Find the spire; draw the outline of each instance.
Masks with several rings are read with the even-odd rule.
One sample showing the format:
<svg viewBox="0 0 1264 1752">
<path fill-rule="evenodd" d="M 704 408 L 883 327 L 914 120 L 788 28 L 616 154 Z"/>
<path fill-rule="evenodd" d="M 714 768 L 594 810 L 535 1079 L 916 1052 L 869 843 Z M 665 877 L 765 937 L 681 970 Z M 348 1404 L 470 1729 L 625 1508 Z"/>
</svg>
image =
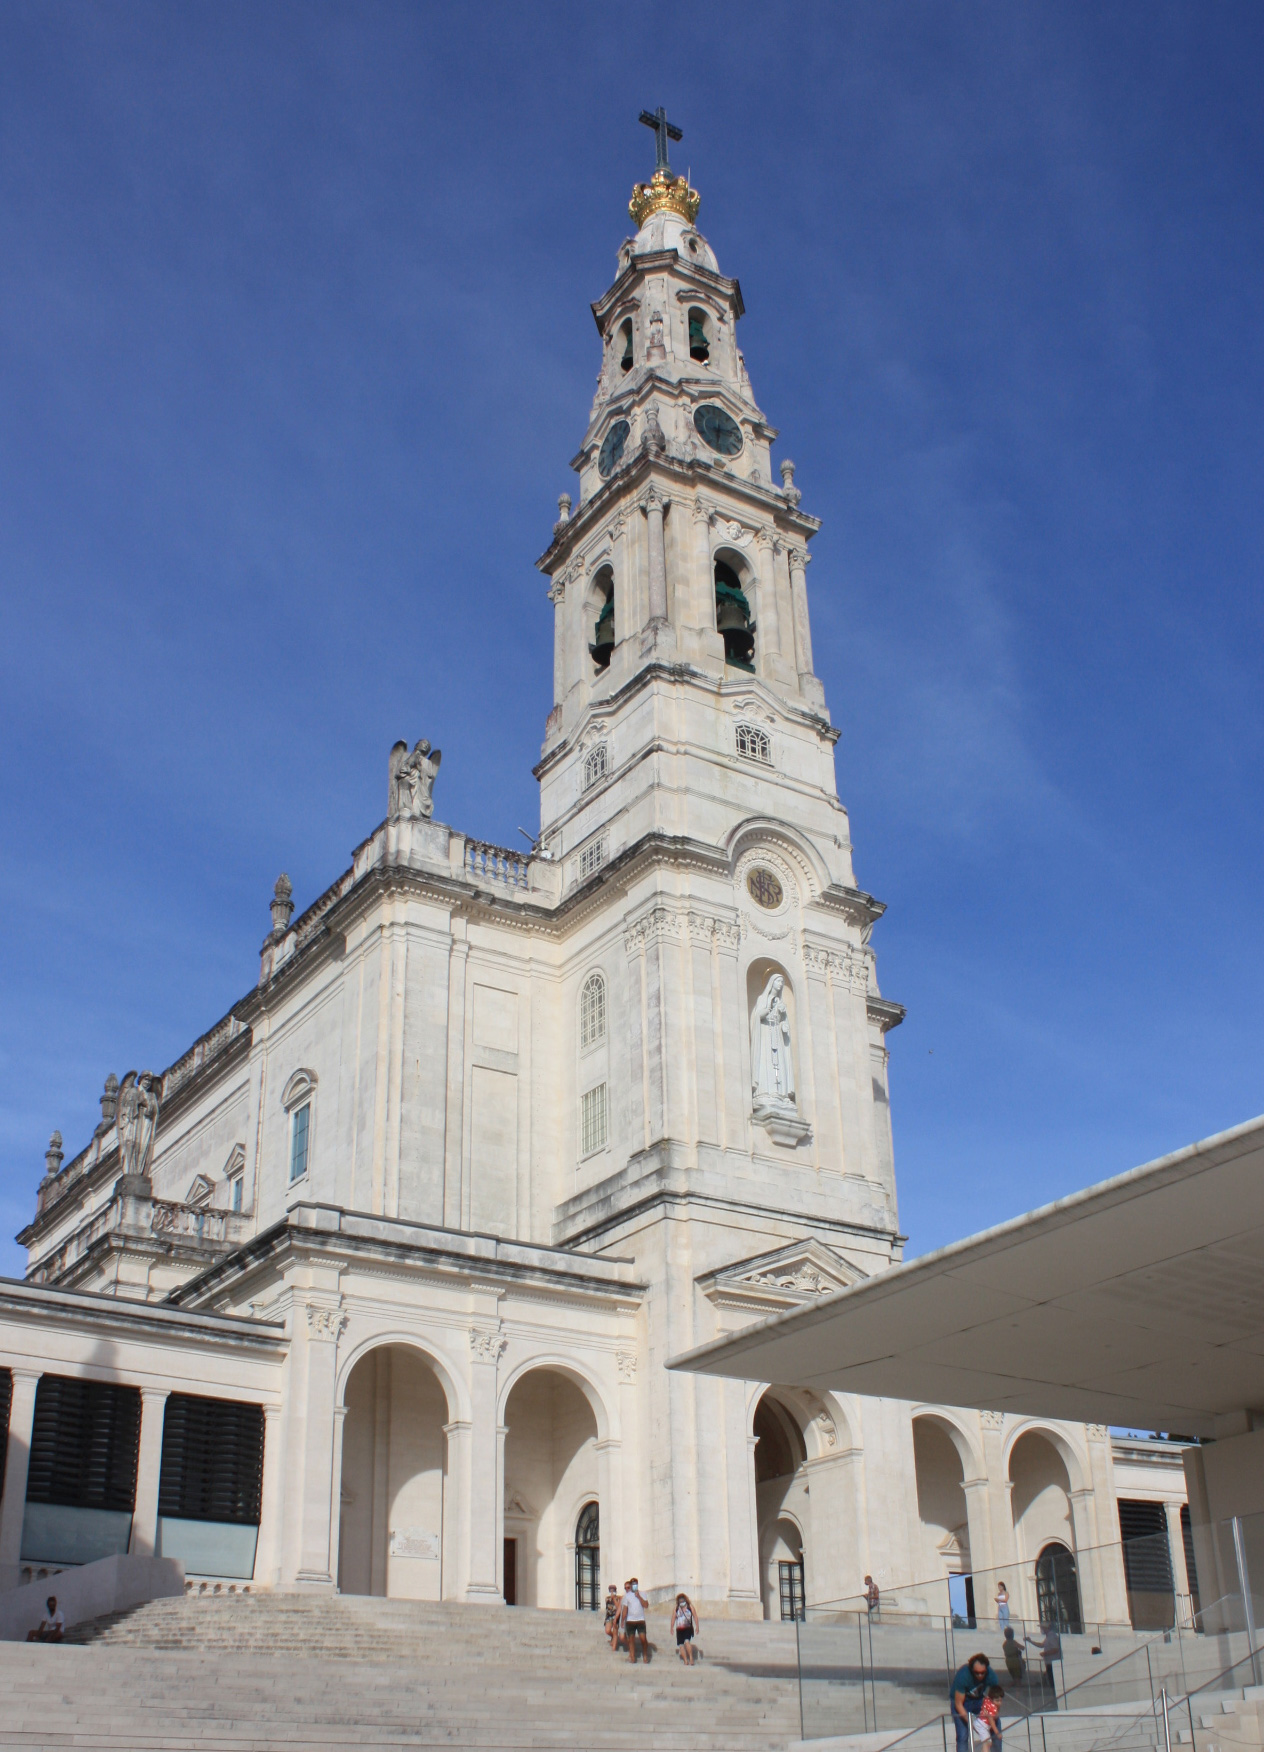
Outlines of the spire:
<svg viewBox="0 0 1264 1752">
<path fill-rule="evenodd" d="M 700 195 L 690 187 L 687 178 L 674 176 L 669 163 L 668 141 L 682 139 L 682 129 L 667 121 L 665 109 L 661 105 L 656 111 L 642 110 L 639 121 L 654 130 L 656 138 L 656 167 L 649 184 L 635 184 L 629 207 L 630 216 L 639 229 L 656 212 L 667 210 L 677 213 L 691 226 L 695 223 L 700 205 Z"/>
</svg>

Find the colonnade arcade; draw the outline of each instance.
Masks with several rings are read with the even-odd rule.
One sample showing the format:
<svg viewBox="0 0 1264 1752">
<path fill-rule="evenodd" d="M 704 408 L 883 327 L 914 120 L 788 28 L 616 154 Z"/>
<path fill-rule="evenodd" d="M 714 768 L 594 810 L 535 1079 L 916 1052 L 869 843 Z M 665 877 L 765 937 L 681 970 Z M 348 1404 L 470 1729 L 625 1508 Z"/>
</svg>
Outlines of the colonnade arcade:
<svg viewBox="0 0 1264 1752">
<path fill-rule="evenodd" d="M 532 1360 L 509 1372 L 498 1388 L 496 1424 L 476 1440 L 468 1390 L 435 1353 L 410 1340 L 375 1343 L 352 1358 L 342 1375 L 337 1581 L 342 1592 L 426 1599 L 465 1599 L 478 1584 L 478 1556 L 469 1546 L 497 1525 L 495 1591 L 512 1604 L 568 1609 L 595 1605 L 603 1558 L 599 1529 L 614 1523 L 601 1509 L 614 1497 L 610 1462 L 620 1443 L 612 1437 L 602 1392 L 571 1360 Z"/>
</svg>

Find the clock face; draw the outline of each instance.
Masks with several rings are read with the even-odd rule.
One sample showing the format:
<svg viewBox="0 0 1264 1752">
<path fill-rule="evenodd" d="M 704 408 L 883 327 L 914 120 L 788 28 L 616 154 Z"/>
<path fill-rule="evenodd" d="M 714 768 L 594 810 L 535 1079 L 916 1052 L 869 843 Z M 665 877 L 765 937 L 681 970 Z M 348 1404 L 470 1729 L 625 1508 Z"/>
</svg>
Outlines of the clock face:
<svg viewBox="0 0 1264 1752">
<path fill-rule="evenodd" d="M 747 888 L 752 898 L 759 906 L 768 910 L 776 910 L 782 903 L 784 897 L 781 883 L 773 872 L 765 868 L 758 867 L 750 871 L 747 880 Z"/>
<path fill-rule="evenodd" d="M 736 456 L 743 449 L 743 439 L 741 431 L 737 424 L 723 408 L 714 404 L 702 404 L 695 410 L 694 419 L 695 428 L 706 444 L 713 450 L 725 456 Z"/>
<path fill-rule="evenodd" d="M 602 444 L 598 460 L 599 471 L 603 479 L 608 478 L 622 460 L 625 445 L 630 429 L 629 421 L 619 420 L 609 429 Z"/>
</svg>

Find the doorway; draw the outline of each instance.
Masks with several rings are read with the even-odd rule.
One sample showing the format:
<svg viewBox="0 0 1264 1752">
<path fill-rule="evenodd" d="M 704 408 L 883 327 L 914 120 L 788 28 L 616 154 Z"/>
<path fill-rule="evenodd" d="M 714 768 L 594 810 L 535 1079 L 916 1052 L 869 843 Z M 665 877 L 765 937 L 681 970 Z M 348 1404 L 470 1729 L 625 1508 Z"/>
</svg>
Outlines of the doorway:
<svg viewBox="0 0 1264 1752">
<path fill-rule="evenodd" d="M 517 1606 L 517 1550 L 518 1542 L 516 1537 L 506 1537 L 503 1542 L 503 1596 L 507 1606 Z"/>
</svg>

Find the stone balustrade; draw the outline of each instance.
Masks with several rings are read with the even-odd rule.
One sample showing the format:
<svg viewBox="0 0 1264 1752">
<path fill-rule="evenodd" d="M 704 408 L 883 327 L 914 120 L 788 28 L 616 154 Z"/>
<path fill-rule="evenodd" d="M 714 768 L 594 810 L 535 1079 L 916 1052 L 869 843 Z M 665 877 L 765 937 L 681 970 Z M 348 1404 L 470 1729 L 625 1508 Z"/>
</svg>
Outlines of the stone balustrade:
<svg viewBox="0 0 1264 1752">
<path fill-rule="evenodd" d="M 530 884 L 531 855 L 467 838 L 465 842 L 465 873 L 477 881 L 503 885 L 509 888 L 526 890 Z"/>
</svg>

